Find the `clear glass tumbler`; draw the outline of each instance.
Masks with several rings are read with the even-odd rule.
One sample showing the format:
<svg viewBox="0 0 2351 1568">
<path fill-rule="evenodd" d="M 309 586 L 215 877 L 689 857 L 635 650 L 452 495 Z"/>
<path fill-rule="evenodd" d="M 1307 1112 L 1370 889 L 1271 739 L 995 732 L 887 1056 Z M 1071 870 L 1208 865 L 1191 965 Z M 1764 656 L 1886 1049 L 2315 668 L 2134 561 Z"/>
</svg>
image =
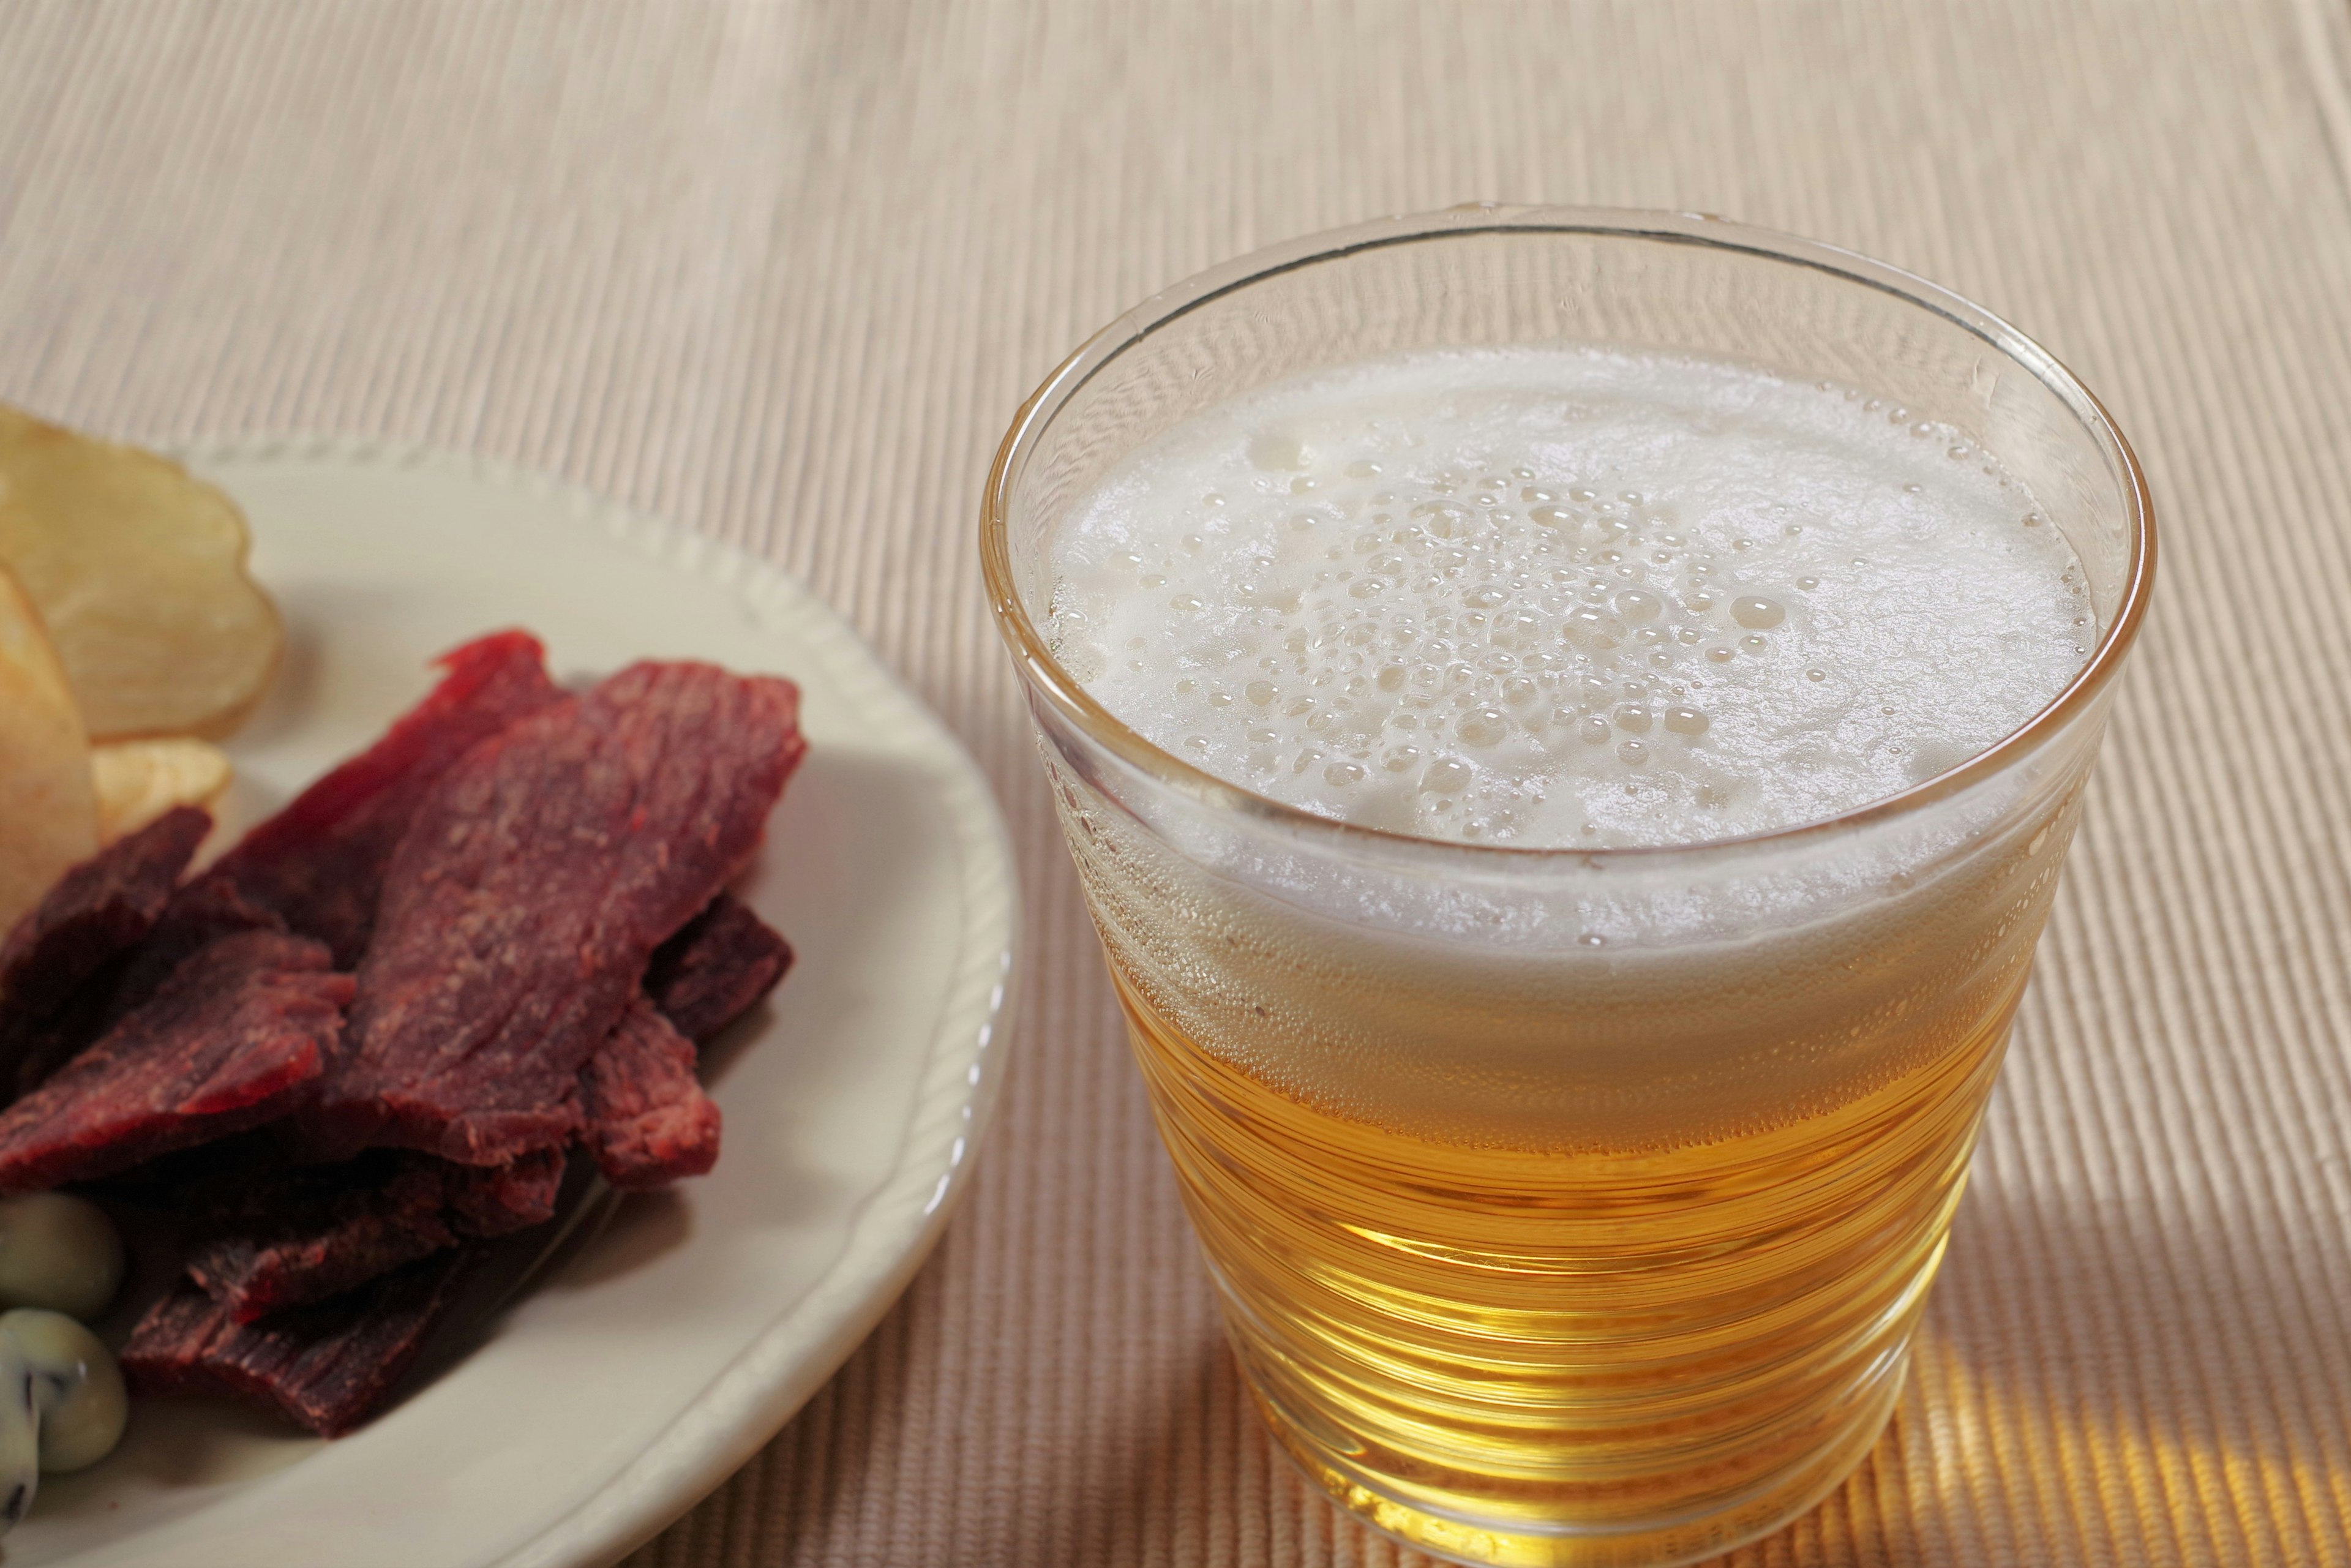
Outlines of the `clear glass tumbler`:
<svg viewBox="0 0 2351 1568">
<path fill-rule="evenodd" d="M 1123 316 L 1074 353 L 1022 407 L 997 458 L 983 504 L 982 554 L 995 612 L 1028 695 L 1051 790 L 1240 1364 L 1279 1440 L 1348 1507 L 1410 1542 L 1470 1563 L 1583 1566 L 1687 1563 L 1771 1531 L 1809 1508 L 1856 1465 L 1887 1419 L 2101 737 L 2112 689 L 2147 601 L 2154 553 L 2149 498 L 2131 451 L 2095 398 L 2046 352 L 1988 312 L 1911 276 L 1836 249 L 1694 214 L 1479 207 L 1379 223 L 1279 246 L 1183 283 Z M 1861 387 L 1982 445 L 2030 487 L 2087 571 L 2098 640 L 2075 680 L 2017 733 L 1936 779 L 1836 819 L 1740 839 L 1649 849 L 1534 850 L 1426 840 L 1341 824 L 1252 795 L 1148 744 L 1089 697 L 1049 651 L 1047 545 L 1068 508 L 1116 461 L 1188 416 L 1264 383 L 1400 350 L 1536 341 L 1689 352 Z"/>
</svg>

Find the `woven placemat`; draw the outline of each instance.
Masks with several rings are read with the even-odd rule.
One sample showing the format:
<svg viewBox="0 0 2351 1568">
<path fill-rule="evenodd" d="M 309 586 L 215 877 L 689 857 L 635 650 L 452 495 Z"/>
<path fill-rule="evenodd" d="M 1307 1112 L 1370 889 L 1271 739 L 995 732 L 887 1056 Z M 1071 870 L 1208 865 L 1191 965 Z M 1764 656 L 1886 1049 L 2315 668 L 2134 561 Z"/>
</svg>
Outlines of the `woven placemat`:
<svg viewBox="0 0 2351 1568">
<path fill-rule="evenodd" d="M 2351 1564 L 2351 182 L 2342 0 L 1703 4 L 913 3 L 15 0 L 0 7 L 0 398 L 134 437 L 304 429 L 420 439 L 557 471 L 773 557 L 847 612 L 982 758 L 1013 820 L 1030 900 L 1029 967 L 1005 1112 L 967 1206 L 908 1297 L 831 1385 L 737 1479 L 631 1562 L 637 1567 L 1417 1563 L 1345 1520 L 1288 1470 L 1248 1411 L 1146 1113 L 976 582 L 971 533 L 984 465 L 1019 398 L 1083 334 L 1160 285 L 1300 232 L 1479 197 L 1704 209 L 1855 246 L 1966 291 L 2036 333 L 2105 395 L 2147 461 L 2167 535 L 2164 589 L 2135 662 L 1896 1427 L 1849 1486 L 1741 1564 Z"/>
</svg>

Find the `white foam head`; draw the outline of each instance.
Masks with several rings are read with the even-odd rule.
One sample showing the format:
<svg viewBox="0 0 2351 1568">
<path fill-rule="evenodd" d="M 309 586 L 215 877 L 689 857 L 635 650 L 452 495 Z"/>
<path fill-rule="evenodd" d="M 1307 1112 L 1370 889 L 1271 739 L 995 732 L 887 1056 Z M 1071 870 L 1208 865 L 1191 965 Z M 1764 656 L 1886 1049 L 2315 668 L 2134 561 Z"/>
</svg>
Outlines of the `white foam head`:
<svg viewBox="0 0 2351 1568">
<path fill-rule="evenodd" d="M 1332 818 L 1430 837 L 1535 846 L 1659 845 L 1737 836 L 1834 816 L 1951 768 L 2017 728 L 2064 689 L 2095 641 L 2082 567 L 2021 485 L 1958 434 L 1848 388 L 1799 383 L 1717 361 L 1583 350 L 1519 348 L 1399 356 L 1263 390 L 1198 416 L 1130 456 L 1073 509 L 1052 542 L 1050 640 L 1057 657 L 1113 714 L 1162 747 L 1244 788 Z"/>
</svg>

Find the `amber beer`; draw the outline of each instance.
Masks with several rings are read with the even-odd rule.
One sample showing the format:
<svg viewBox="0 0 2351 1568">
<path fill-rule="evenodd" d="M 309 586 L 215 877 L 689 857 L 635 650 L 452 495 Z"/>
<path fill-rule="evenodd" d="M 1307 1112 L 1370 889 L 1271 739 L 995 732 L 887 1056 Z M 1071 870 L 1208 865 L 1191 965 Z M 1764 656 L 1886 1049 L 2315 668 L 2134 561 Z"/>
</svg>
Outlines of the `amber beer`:
<svg viewBox="0 0 2351 1568">
<path fill-rule="evenodd" d="M 1874 1441 L 1899 1390 L 1904 1350 L 1931 1279 L 2077 805 L 2061 789 L 1951 881 L 1791 941 L 1735 952 L 1523 956 L 1386 945 L 1260 893 L 1214 885 L 1058 765 L 1057 797 L 1187 1207 L 1222 1291 L 1229 1332 L 1265 1412 L 1290 1450 L 1351 1506 L 1417 1543 L 1479 1563 L 1664 1563 L 1718 1550 L 1815 1501 Z"/>
<path fill-rule="evenodd" d="M 1851 1470 L 1888 1418 L 2098 743 L 2111 675 L 2145 601 L 2149 525 L 2128 452 L 2083 392 L 2008 328 L 1916 280 L 1803 242 L 1653 214 L 1487 213 L 1384 224 L 1238 265 L 1153 303 L 1083 350 L 1024 409 L 993 475 L 982 542 L 1000 622 L 1028 685 L 1050 784 L 1163 1132 L 1249 1385 L 1282 1444 L 1350 1509 L 1411 1542 L 1471 1563 L 1585 1565 L 1695 1562 L 1792 1519 Z"/>
</svg>

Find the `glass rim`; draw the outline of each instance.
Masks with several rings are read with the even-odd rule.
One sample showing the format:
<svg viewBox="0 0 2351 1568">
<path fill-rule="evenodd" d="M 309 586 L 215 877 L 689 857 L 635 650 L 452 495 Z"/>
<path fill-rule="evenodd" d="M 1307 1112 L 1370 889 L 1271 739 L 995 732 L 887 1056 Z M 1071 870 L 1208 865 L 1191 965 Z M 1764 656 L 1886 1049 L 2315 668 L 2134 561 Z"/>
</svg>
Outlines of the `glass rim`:
<svg viewBox="0 0 2351 1568">
<path fill-rule="evenodd" d="M 1902 269 L 1834 246 L 1698 212 L 1479 203 L 1322 231 L 1255 251 L 1185 278 L 1124 311 L 1071 351 L 1021 404 L 995 455 L 982 496 L 979 544 L 990 612 L 1026 684 L 1081 733 L 1151 780 L 1221 809 L 1338 845 L 1457 852 L 1490 866 L 1579 862 L 1628 866 L 1700 853 L 1797 844 L 1909 815 L 2003 771 L 2085 710 L 2114 677 L 2143 620 L 2152 588 L 2156 547 L 2152 497 L 2135 452 L 2100 400 L 2052 353 L 2005 319 L 1958 294 Z M 1286 272 L 1372 250 L 1479 234 L 1567 234 L 1699 246 L 1821 271 L 1891 295 L 1966 330 L 2035 377 L 2081 421 L 2122 480 L 2130 546 L 2115 614 L 2081 667 L 2059 693 L 2012 731 L 1960 764 L 1916 785 L 1832 816 L 1746 834 L 1656 845 L 1533 846 L 1451 840 L 1352 823 L 1276 800 L 1191 764 L 1147 740 L 1094 699 L 1056 660 L 1019 596 L 1011 566 L 1010 495 L 1027 459 L 1061 408 L 1123 352 L 1194 309 Z"/>
</svg>

